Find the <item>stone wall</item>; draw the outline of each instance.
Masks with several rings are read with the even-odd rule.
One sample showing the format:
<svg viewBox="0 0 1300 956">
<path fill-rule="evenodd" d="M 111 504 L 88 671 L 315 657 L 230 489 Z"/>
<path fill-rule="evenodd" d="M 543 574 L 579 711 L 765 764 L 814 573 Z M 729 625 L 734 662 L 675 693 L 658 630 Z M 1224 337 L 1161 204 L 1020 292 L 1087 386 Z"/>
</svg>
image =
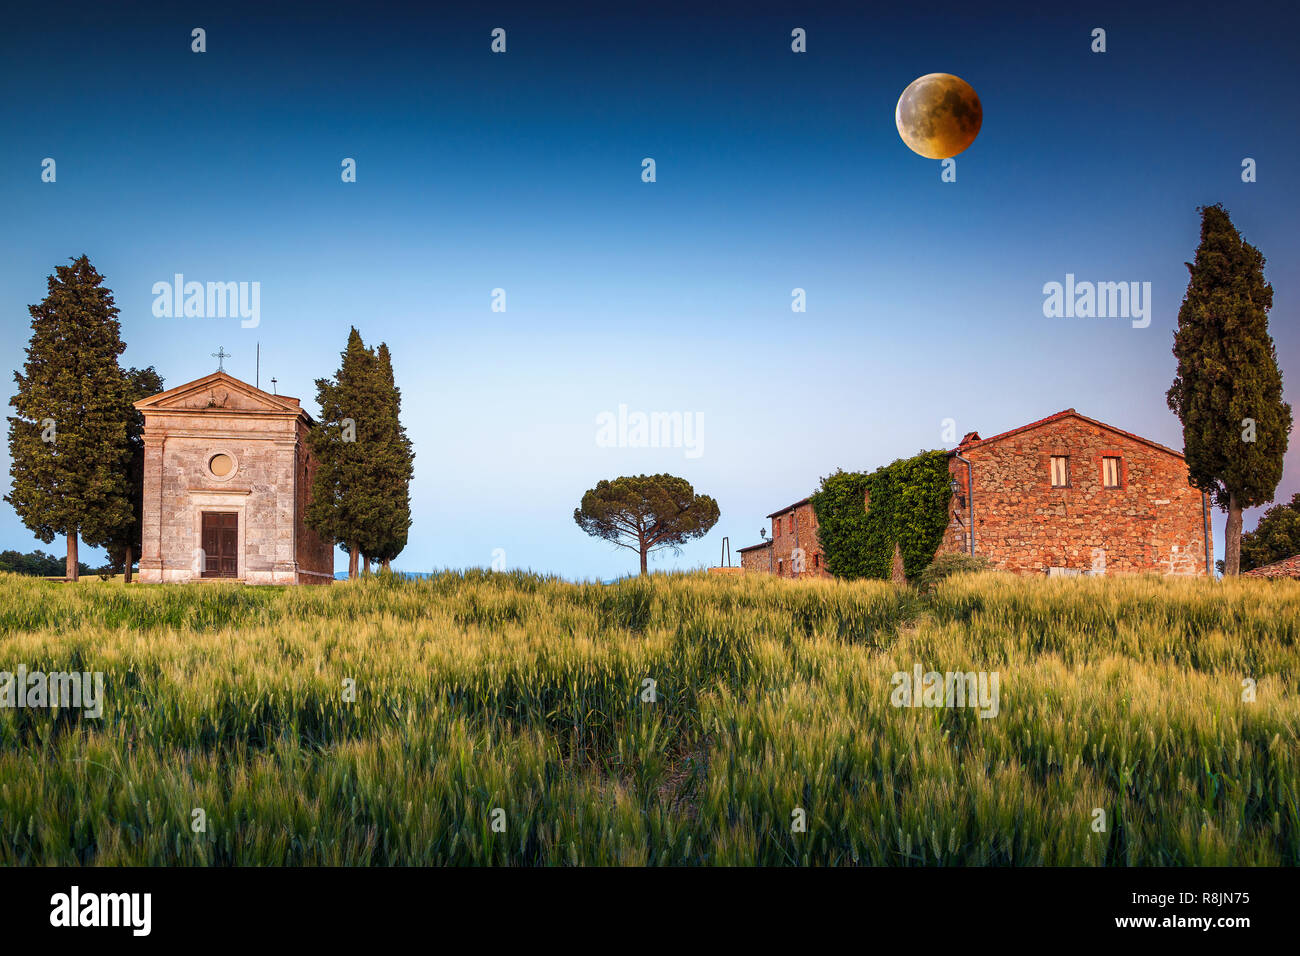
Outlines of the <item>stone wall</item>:
<svg viewBox="0 0 1300 956">
<path fill-rule="evenodd" d="M 987 557 L 996 568 L 1021 573 L 1045 573 L 1054 568 L 1116 573 L 1152 572 L 1181 575 L 1206 574 L 1206 535 L 1201 493 L 1188 485 L 1188 471 L 1181 455 L 1074 414 L 1062 413 L 1036 425 L 985 440 L 969 435 L 956 451 L 972 462 L 974 493 L 975 554 Z M 966 465 L 955 458 L 950 459 L 950 472 L 958 485 L 941 551 L 967 552 L 970 503 Z M 1066 487 L 1052 488 L 1050 458 L 1068 456 L 1069 473 Z M 1119 487 L 1103 487 L 1103 458 L 1111 456 L 1120 458 Z"/>
<path fill-rule="evenodd" d="M 738 550 L 742 568 L 748 573 L 771 573 L 772 567 L 770 562 L 771 550 L 771 542 L 765 544 Z"/>
</svg>

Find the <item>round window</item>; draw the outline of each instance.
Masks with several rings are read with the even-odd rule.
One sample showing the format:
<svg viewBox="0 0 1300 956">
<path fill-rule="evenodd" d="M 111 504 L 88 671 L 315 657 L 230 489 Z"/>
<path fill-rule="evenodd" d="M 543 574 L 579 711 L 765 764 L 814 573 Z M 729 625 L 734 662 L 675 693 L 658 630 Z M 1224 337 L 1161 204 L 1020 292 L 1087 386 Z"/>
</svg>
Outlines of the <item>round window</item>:
<svg viewBox="0 0 1300 956">
<path fill-rule="evenodd" d="M 234 463 L 231 457 L 225 454 L 217 454 L 212 457 L 209 462 L 209 469 L 214 476 L 221 478 L 228 476 L 233 471 Z"/>
</svg>

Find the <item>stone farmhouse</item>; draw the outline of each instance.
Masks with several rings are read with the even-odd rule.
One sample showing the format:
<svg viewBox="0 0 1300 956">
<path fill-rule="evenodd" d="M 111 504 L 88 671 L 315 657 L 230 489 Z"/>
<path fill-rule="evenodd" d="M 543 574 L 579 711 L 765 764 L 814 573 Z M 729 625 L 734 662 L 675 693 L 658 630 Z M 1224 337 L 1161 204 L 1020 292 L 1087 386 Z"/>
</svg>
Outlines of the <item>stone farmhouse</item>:
<svg viewBox="0 0 1300 956">
<path fill-rule="evenodd" d="M 971 431 L 949 455 L 949 470 L 953 492 L 949 522 L 938 552 L 962 552 L 985 556 L 994 568 L 1023 574 L 1154 573 L 1194 576 L 1213 572 L 1213 546 L 1208 497 L 1190 486 L 1183 454 L 1163 445 L 1080 414 L 1072 408 L 986 439 Z M 773 520 L 771 541 L 739 550 L 742 567 L 749 571 L 795 577 L 827 575 L 812 507 L 806 499 L 768 517 Z"/>
<path fill-rule="evenodd" d="M 153 583 L 222 578 L 253 584 L 327 584 L 333 581 L 333 546 L 305 525 L 304 516 L 316 464 L 305 439 L 314 422 L 295 397 L 270 394 L 220 371 L 137 402 L 134 406 L 144 415 L 145 471 L 142 521 L 143 537 L 138 579 Z"/>
</svg>

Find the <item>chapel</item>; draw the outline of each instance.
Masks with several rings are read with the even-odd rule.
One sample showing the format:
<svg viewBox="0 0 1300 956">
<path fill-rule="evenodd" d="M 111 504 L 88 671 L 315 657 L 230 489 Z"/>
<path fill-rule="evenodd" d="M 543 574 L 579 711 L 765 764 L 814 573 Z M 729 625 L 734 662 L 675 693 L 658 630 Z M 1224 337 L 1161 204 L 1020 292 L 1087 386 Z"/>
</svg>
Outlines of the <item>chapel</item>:
<svg viewBox="0 0 1300 956">
<path fill-rule="evenodd" d="M 333 581 L 333 546 L 305 525 L 305 513 L 316 465 L 306 439 L 315 423 L 296 398 L 268 393 L 219 369 L 211 374 L 134 403 L 144 417 L 145 466 L 139 579 L 143 582 L 177 582 L 224 578 L 251 584 L 327 584 Z"/>
</svg>

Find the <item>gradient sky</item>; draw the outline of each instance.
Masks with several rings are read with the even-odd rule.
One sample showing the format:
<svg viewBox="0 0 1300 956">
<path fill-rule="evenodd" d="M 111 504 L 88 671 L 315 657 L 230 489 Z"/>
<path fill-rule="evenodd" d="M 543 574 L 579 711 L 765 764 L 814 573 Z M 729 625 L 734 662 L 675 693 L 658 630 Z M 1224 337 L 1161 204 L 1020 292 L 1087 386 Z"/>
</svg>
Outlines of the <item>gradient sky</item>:
<svg viewBox="0 0 1300 956">
<path fill-rule="evenodd" d="M 653 569 L 716 564 L 724 534 L 735 548 L 756 542 L 766 514 L 807 495 L 835 468 L 870 469 L 943 442 L 941 421 L 990 435 L 1068 408 L 1181 449 L 1181 427 L 1164 402 L 1173 373 L 1172 335 L 1199 234 L 1198 205 L 1223 201 L 1244 236 L 1263 251 L 1276 298 L 1270 321 L 1290 402 L 1300 407 L 1300 213 L 1298 15 L 1281 5 L 1178 5 L 1176 14 L 1091 4 L 1077 14 L 929 3 L 915 18 L 821 5 L 697 4 L 707 17 L 655 5 L 601 4 L 543 18 L 496 4 L 468 15 L 354 4 L 274 12 L 265 6 L 119 12 L 92 5 L 9 14 L 0 33 L 0 353 L 5 371 L 21 367 L 30 318 L 53 268 L 84 251 L 115 291 L 130 366 L 154 365 L 170 388 L 212 371 L 218 346 L 233 354 L 226 369 L 251 382 L 259 342 L 262 380 L 315 410 L 313 380 L 335 371 L 350 325 L 390 346 L 416 456 L 411 537 L 398 569 L 486 566 L 500 547 L 509 566 L 602 579 L 636 570 L 636 555 L 583 535 L 571 518 L 583 491 L 605 476 L 672 471 L 719 500 L 723 518 L 705 539 L 652 562 Z M 984 106 L 983 130 L 949 182 L 899 140 L 892 111 L 904 86 L 925 72 L 954 72 L 975 86 Z M 154 318 L 152 285 L 180 272 L 189 280 L 261 282 L 261 326 L 244 330 L 237 319 Z M 1152 282 L 1153 321 L 1043 318 L 1043 285 L 1069 273 L 1083 280 Z M 701 415 L 703 450 L 598 447 L 596 417 L 619 407 Z M 0 548 L 64 550 L 38 544 L 7 505 L 0 505 Z M 1300 490 L 1300 441 L 1293 437 L 1278 501 Z M 507 29 L 508 53 L 489 52 L 491 28 Z M 189 52 L 194 26 L 207 29 L 207 53 Z M 1107 29 L 1107 53 L 1090 53 L 1092 28 Z M 790 52 L 792 28 L 806 28 L 808 53 Z M 1258 183 L 1241 183 L 1242 158 L 1258 161 Z M 40 182 L 42 158 L 57 159 L 57 183 Z M 357 183 L 340 182 L 342 158 L 357 159 Z M 656 159 L 657 183 L 641 182 L 642 158 Z M 807 313 L 791 312 L 792 288 L 806 289 Z M 496 287 L 507 290 L 507 312 L 489 310 Z"/>
</svg>

